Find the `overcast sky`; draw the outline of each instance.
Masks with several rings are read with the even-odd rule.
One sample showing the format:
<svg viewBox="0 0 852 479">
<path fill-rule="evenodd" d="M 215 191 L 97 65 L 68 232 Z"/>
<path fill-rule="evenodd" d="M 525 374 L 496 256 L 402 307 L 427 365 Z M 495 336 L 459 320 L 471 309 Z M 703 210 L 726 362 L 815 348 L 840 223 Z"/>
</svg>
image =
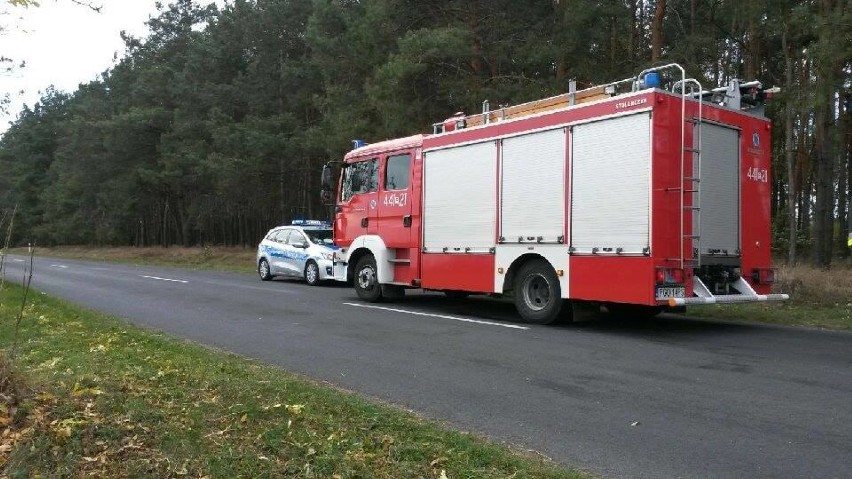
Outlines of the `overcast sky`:
<svg viewBox="0 0 852 479">
<path fill-rule="evenodd" d="M 145 36 L 147 32 L 146 21 L 156 13 L 155 0 L 94 0 L 95 4 L 103 6 L 100 14 L 67 0 L 39 0 L 39 7 L 15 8 L 6 6 L 6 0 L 0 0 L 0 13 L 7 12 L 0 19 L 6 31 L 0 34 L 0 57 L 12 58 L 17 64 L 24 60 L 27 66 L 12 73 L 0 73 L 0 94 L 10 93 L 12 100 L 8 116 L 0 116 L 0 133 L 8 129 L 8 123 L 16 118 L 24 103 L 32 106 L 49 84 L 65 92 L 73 92 L 78 85 L 98 78 L 100 74 L 115 64 L 114 56 L 122 57 L 125 48 L 119 34 L 123 30 L 134 36 Z M 201 0 L 196 3 L 208 4 L 211 0 Z M 168 5 L 168 0 L 161 1 Z"/>
</svg>

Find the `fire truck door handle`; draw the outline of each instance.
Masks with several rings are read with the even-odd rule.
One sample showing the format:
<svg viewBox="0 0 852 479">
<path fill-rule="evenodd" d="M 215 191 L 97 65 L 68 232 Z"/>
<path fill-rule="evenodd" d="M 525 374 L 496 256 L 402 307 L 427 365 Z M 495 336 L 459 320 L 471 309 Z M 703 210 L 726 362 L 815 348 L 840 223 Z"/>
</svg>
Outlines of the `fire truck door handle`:
<svg viewBox="0 0 852 479">
<path fill-rule="evenodd" d="M 411 215 L 406 215 L 402 218 L 403 222 L 403 226 L 406 227 L 411 227 L 412 223 L 412 219 Z"/>
<path fill-rule="evenodd" d="M 369 218 L 367 217 L 361 219 L 361 227 L 365 228 L 368 227 Z"/>
</svg>

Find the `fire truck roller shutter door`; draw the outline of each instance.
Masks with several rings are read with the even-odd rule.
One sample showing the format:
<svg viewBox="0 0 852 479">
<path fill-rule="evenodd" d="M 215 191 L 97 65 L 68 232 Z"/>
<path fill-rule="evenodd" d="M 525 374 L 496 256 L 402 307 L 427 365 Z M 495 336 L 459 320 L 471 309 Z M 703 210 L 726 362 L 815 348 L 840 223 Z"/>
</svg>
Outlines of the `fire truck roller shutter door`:
<svg viewBox="0 0 852 479">
<path fill-rule="evenodd" d="M 695 229 L 701 234 L 698 246 L 703 257 L 702 263 L 710 261 L 713 256 L 740 256 L 740 179 L 739 172 L 740 134 L 739 130 L 710 123 L 703 123 L 700 128 L 701 134 L 700 212 L 694 219 L 701 222 L 700 227 Z"/>
<path fill-rule="evenodd" d="M 496 227 L 496 181 L 497 148 L 494 140 L 475 144 L 426 152 L 424 156 L 424 182 L 423 229 L 425 253 L 489 253 L 495 245 Z"/>
<path fill-rule="evenodd" d="M 572 144 L 571 205 L 571 245 L 576 254 L 644 254 L 649 251 L 650 207 L 651 127 L 650 113 L 644 112 L 574 126 L 571 137 Z"/>
<path fill-rule="evenodd" d="M 557 129 L 507 138 L 502 143 L 502 160 L 501 235 L 506 243 L 532 242 L 556 244 L 564 241 L 565 191 L 565 179 L 566 129 L 561 127 Z"/>
<path fill-rule="evenodd" d="M 568 246 L 565 240 L 566 155 L 567 129 L 563 127 L 505 138 L 502 143 L 501 154 L 500 243 L 496 248 L 496 267 L 507 269 L 505 274 L 498 273 L 494 275 L 494 292 L 504 292 L 514 286 L 512 279 L 521 265 L 534 256 L 548 263 L 553 270 L 561 272 L 557 277 L 563 299 L 569 295 L 568 277 L 569 263 Z"/>
</svg>

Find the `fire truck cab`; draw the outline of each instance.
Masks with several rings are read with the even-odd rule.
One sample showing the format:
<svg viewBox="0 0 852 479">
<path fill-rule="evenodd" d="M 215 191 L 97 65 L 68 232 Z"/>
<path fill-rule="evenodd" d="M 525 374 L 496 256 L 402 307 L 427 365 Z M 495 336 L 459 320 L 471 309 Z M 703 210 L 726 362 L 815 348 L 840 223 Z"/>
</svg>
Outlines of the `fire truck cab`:
<svg viewBox="0 0 852 479">
<path fill-rule="evenodd" d="M 433 126 L 433 132 L 356 147 L 345 156 L 337 188 L 334 219 L 335 279 L 351 281 L 359 297 L 370 302 L 401 295 L 406 287 L 443 291 L 452 297 L 473 294 L 511 295 L 523 320 L 547 325 L 583 307 L 605 305 L 610 311 L 650 317 L 666 308 L 696 304 L 784 300 L 787 295 L 769 294 L 774 275 L 770 262 L 770 124 L 762 113 L 762 97 L 772 92 L 755 82 L 705 91 L 697 81 L 686 78 L 682 67 L 672 64 L 643 71 L 635 77 L 577 92 L 573 85 L 565 95 L 491 111 L 486 101 L 481 115 L 458 114 Z M 331 191 L 329 167 L 322 173 L 326 197 Z M 661 74 L 675 72 L 670 80 Z"/>
</svg>

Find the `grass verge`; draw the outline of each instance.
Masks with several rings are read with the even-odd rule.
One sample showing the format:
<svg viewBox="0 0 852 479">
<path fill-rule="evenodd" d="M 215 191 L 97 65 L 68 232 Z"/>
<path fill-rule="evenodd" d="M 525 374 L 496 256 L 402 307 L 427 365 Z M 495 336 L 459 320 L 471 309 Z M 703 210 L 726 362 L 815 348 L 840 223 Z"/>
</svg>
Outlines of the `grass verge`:
<svg viewBox="0 0 852 479">
<path fill-rule="evenodd" d="M 767 323 L 771 324 L 814 327 L 827 329 L 846 330 L 852 330 L 852 303 L 820 304 L 801 304 L 795 300 L 788 303 L 760 303 L 717 305 L 713 305 L 690 307 L 687 316 Z"/>
<path fill-rule="evenodd" d="M 465 433 L 451 431 L 412 414 L 288 374 L 282 370 L 135 328 L 114 318 L 97 314 L 42 295 L 29 301 L 21 330 L 19 355 L 14 365 L 2 364 L 2 385 L 13 381 L 20 397 L 12 398 L 6 387 L 0 393 L 0 473 L 3 477 L 70 476 L 122 477 L 189 477 L 410 478 L 582 478 L 586 474 L 564 470 L 536 456 L 522 454 Z M 12 336 L 11 314 L 20 304 L 21 287 L 11 286 L 0 292 L 0 341 L 8 349 Z"/>
<path fill-rule="evenodd" d="M 808 265 L 786 266 L 779 267 L 773 291 L 790 294 L 790 301 L 778 303 L 758 303 L 700 306 L 689 308 L 689 315 L 694 316 L 744 320 L 786 325 L 800 325 L 843 330 L 852 330 L 852 264 L 839 264 L 829 270 L 820 269 Z"/>
</svg>

